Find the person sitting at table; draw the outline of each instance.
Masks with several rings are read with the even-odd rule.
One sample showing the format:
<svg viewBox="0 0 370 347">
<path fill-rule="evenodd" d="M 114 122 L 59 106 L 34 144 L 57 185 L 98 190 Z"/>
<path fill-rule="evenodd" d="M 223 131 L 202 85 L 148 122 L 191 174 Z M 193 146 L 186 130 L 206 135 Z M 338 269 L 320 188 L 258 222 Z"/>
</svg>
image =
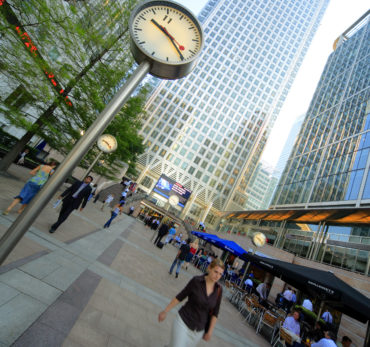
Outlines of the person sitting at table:
<svg viewBox="0 0 370 347">
<path fill-rule="evenodd" d="M 287 317 L 285 320 L 283 324 L 283 328 L 298 336 L 299 339 L 300 333 L 300 328 L 299 319 L 300 315 L 298 311 L 294 311 L 293 314 L 293 315 Z M 287 345 L 289 347 L 290 345 L 286 343 L 286 347 Z"/>
<path fill-rule="evenodd" d="M 245 287 L 245 290 L 250 294 L 252 292 L 253 288 L 253 281 L 249 278 L 247 278 L 244 283 Z"/>
<path fill-rule="evenodd" d="M 308 298 L 307 298 L 303 301 L 302 306 L 305 308 L 310 311 L 313 311 L 313 306 L 311 300 Z"/>
<path fill-rule="evenodd" d="M 315 343 L 311 344 L 311 347 L 337 347 L 336 342 L 335 344 L 336 337 L 334 332 L 330 331 L 325 331 L 324 334 L 324 338 Z"/>
<path fill-rule="evenodd" d="M 293 292 L 291 288 L 289 286 L 283 293 L 284 302 L 283 303 L 283 307 L 288 313 L 292 305 L 292 300 Z"/>
<path fill-rule="evenodd" d="M 266 304 L 267 299 L 269 290 L 271 286 L 270 285 L 269 283 L 261 283 L 257 286 L 256 290 L 257 294 L 259 297 L 259 303 L 265 306 Z"/>
</svg>

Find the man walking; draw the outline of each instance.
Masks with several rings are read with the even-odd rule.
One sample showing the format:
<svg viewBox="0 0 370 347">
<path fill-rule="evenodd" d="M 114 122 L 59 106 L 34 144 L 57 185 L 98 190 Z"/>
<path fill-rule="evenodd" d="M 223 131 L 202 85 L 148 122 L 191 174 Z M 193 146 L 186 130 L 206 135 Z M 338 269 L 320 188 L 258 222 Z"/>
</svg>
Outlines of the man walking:
<svg viewBox="0 0 370 347">
<path fill-rule="evenodd" d="M 52 225 L 49 231 L 50 233 L 54 233 L 57 228 L 66 220 L 73 211 L 73 210 L 78 209 L 82 201 L 82 205 L 80 211 L 85 207 L 92 190 L 90 183 L 92 182 L 93 178 L 87 175 L 83 182 L 81 181 L 77 181 L 70 187 L 64 191 L 58 199 L 63 199 L 63 203 L 57 222 Z"/>
<path fill-rule="evenodd" d="M 186 243 L 181 246 L 172 265 L 171 266 L 169 273 L 170 274 L 172 274 L 173 270 L 177 264 L 176 274 L 176 278 L 178 278 L 178 275 L 181 269 L 181 265 L 182 265 L 186 258 L 186 257 L 190 251 L 190 247 L 189 243 L 191 241 L 189 237 L 186 241 Z"/>
<path fill-rule="evenodd" d="M 161 240 L 164 236 L 168 234 L 169 226 L 167 223 L 163 223 L 160 227 L 158 231 L 158 234 L 155 240 L 154 239 L 154 244 L 157 245 Z"/>
</svg>

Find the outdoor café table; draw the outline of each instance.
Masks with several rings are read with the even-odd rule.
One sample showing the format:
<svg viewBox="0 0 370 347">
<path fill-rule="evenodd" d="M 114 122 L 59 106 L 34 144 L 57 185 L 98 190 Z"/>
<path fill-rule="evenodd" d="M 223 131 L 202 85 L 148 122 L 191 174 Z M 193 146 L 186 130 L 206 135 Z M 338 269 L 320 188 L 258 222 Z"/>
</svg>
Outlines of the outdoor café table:
<svg viewBox="0 0 370 347">
<path fill-rule="evenodd" d="M 299 347 L 297 346 L 304 346 L 301 343 L 301 338 L 294 333 L 289 330 L 285 328 L 283 328 L 285 332 L 291 336 L 294 343 L 295 341 L 296 343 L 292 345 Z"/>
</svg>

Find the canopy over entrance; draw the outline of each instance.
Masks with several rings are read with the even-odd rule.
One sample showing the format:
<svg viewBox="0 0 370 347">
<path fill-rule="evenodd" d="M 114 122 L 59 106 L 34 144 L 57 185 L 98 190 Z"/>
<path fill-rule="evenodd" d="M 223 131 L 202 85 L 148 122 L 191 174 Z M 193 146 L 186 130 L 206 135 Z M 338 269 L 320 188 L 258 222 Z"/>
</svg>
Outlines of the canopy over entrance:
<svg viewBox="0 0 370 347">
<path fill-rule="evenodd" d="M 229 252 L 233 254 L 238 257 L 241 257 L 241 255 L 247 253 L 240 245 L 233 241 L 220 238 L 217 235 L 205 233 L 204 232 L 192 231 L 191 233 L 196 236 L 208 242 L 212 243 L 215 247 L 220 248 Z"/>
<path fill-rule="evenodd" d="M 274 259 L 266 258 L 248 253 L 241 255 L 242 260 L 249 261 L 262 268 L 298 289 L 322 300 L 328 303 L 334 308 L 343 313 L 351 317 L 364 323 L 370 320 L 370 299 L 359 292 L 334 275 L 332 272 L 320 270 L 290 263 Z"/>
</svg>

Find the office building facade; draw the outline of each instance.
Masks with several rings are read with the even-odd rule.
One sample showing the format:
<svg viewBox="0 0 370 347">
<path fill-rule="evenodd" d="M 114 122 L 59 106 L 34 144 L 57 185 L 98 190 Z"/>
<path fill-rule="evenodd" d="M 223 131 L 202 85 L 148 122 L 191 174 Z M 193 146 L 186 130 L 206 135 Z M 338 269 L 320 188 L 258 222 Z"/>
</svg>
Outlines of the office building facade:
<svg viewBox="0 0 370 347">
<path fill-rule="evenodd" d="M 336 42 L 336 49 L 329 57 L 305 118 L 297 141 L 288 161 L 281 179 L 272 204 L 274 208 L 299 207 L 299 208 L 341 206 L 355 207 L 370 206 L 370 120 L 369 45 L 370 29 L 369 14 L 347 30 Z"/>
<path fill-rule="evenodd" d="M 213 220 L 218 211 L 242 209 L 246 201 L 246 192 L 249 180 L 259 160 L 268 135 L 285 99 L 328 4 L 328 0 L 317 0 L 308 2 L 284 1 L 266 1 L 260 2 L 240 0 L 234 1 L 210 0 L 198 16 L 204 27 L 205 48 L 196 68 L 188 77 L 177 81 L 163 81 L 150 97 L 143 120 L 142 134 L 148 149 L 138 162 L 138 183 L 150 193 L 162 173 L 180 183 L 193 193 L 182 212 L 182 216 L 188 215 L 194 220 Z M 156 196 L 159 204 L 162 198 Z"/>
</svg>

